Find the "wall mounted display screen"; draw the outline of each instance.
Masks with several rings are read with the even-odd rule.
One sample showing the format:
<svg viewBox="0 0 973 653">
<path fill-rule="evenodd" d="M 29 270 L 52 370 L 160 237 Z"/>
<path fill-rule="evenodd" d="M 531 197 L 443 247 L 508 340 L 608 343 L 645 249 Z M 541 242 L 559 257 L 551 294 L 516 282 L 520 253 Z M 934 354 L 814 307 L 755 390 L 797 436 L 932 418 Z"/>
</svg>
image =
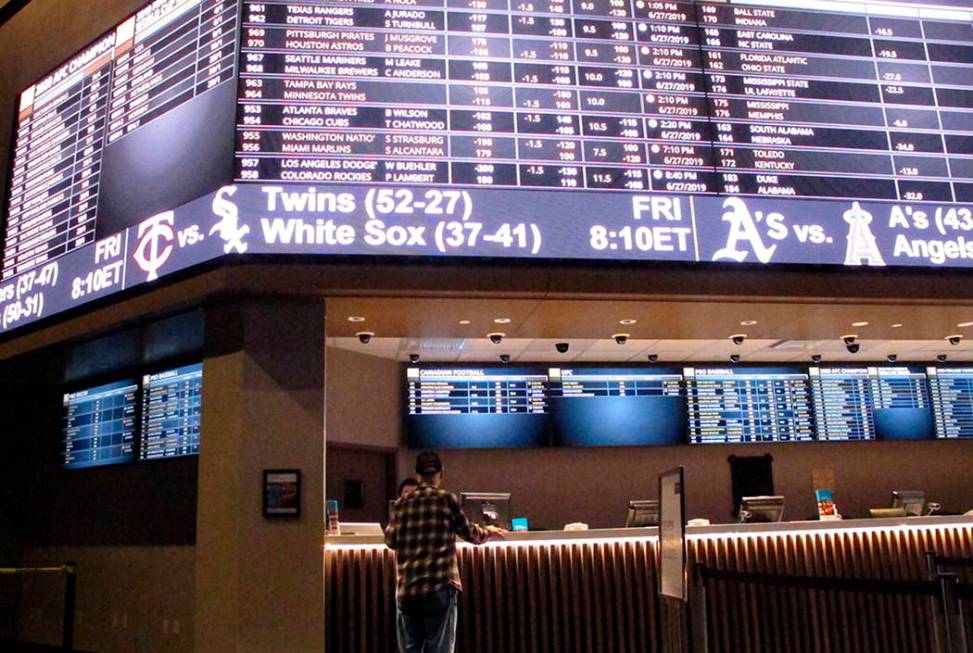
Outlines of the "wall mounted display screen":
<svg viewBox="0 0 973 653">
<path fill-rule="evenodd" d="M 0 275 L 0 333 L 225 255 L 396 255 L 867 266 L 973 267 L 973 7 L 963 0 L 728 0 L 274 0 L 156 0 L 21 94 Z"/>
<path fill-rule="evenodd" d="M 458 448 L 531 447 L 549 445 L 547 370 L 511 367 L 491 368 L 465 367 L 407 368 L 407 441 L 410 448 Z"/>
<path fill-rule="evenodd" d="M 202 364 L 196 364 L 144 376 L 142 387 L 142 428 L 139 458 L 144 460 L 198 454 L 200 445 L 200 431 L 202 376 Z"/>
<path fill-rule="evenodd" d="M 69 469 L 113 464 L 135 461 L 136 414 L 138 386 L 136 380 L 124 380 L 63 395 L 63 467 Z"/>
<path fill-rule="evenodd" d="M 941 368 L 929 367 L 927 372 L 933 409 L 936 420 L 936 435 L 940 438 L 962 438 L 973 437 L 973 368 Z"/>
<path fill-rule="evenodd" d="M 232 122 L 235 92 L 234 84 L 224 86 L 224 98 L 207 92 L 235 79 L 238 8 L 236 0 L 158 0 L 151 3 L 22 93 L 20 98 L 6 216 L 2 269 L 4 279 L 55 259 L 68 252 L 125 229 L 155 212 L 170 209 L 218 187 L 230 177 L 214 171 L 214 158 L 232 156 L 232 126 L 220 128 L 219 121 Z M 231 147 L 219 147 L 219 132 Z"/>
<path fill-rule="evenodd" d="M 811 400 L 807 371 L 802 368 L 687 368 L 683 370 L 686 386 L 689 422 L 689 442 L 694 443 L 727 443 L 809 441 L 813 439 Z"/>
<path fill-rule="evenodd" d="M 551 413 L 553 425 L 553 437 L 555 445 L 578 446 L 667 445 L 683 444 L 686 437 L 686 419 L 681 370 L 662 368 L 641 369 L 609 368 L 551 368 L 549 372 Z"/>
<path fill-rule="evenodd" d="M 917 367 L 868 367 L 869 374 L 873 388 L 872 393 L 874 404 L 873 414 L 875 423 L 876 437 L 881 440 L 908 440 L 933 438 L 935 434 L 933 415 L 927 385 L 927 378 L 924 369 Z"/>
</svg>

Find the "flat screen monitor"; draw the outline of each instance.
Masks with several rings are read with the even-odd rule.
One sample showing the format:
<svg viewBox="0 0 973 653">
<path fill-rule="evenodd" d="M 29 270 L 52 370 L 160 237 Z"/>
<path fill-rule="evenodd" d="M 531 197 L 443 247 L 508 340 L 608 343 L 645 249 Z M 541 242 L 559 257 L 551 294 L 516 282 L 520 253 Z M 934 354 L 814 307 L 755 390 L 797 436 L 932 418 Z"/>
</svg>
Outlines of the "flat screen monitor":
<svg viewBox="0 0 973 653">
<path fill-rule="evenodd" d="M 892 492 L 892 508 L 902 508 L 908 516 L 922 516 L 925 504 L 924 492 L 913 490 L 899 490 Z"/>
<path fill-rule="evenodd" d="M 143 376 L 142 413 L 142 434 L 139 458 L 145 460 L 192 455 L 198 454 L 200 446 L 201 400 L 203 369 L 199 363 Z"/>
<path fill-rule="evenodd" d="M 409 367 L 406 374 L 407 396 L 406 434 L 409 447 L 419 449 L 533 447 L 548 445 L 550 431 L 547 386 L 547 373 L 545 369 L 501 366 L 452 366 L 448 367 Z"/>
<path fill-rule="evenodd" d="M 936 435 L 940 438 L 973 438 L 973 367 L 955 368 L 929 367 L 926 371 L 936 424 Z"/>
<path fill-rule="evenodd" d="M 562 446 L 614 446 L 677 445 L 685 442 L 685 400 L 682 390 L 681 370 L 664 368 L 550 368 L 548 372 L 550 383 L 550 402 L 554 444 Z"/>
<path fill-rule="evenodd" d="M 498 526 L 509 530 L 511 526 L 510 493 L 462 492 L 460 498 L 463 511 L 471 522 L 484 526 Z"/>
<path fill-rule="evenodd" d="M 126 379 L 107 384 L 91 387 L 63 395 L 62 462 L 64 469 L 73 469 L 131 462 L 135 460 L 136 408 L 138 388 L 136 379 Z"/>
<path fill-rule="evenodd" d="M 784 496 L 752 496 L 742 498 L 739 514 L 741 522 L 751 523 L 772 522 L 780 522 L 782 518 L 784 509 Z"/>
<path fill-rule="evenodd" d="M 659 523 L 659 500 L 629 500 L 625 527 L 640 527 L 657 526 Z"/>
<path fill-rule="evenodd" d="M 683 370 L 687 394 L 689 439 L 691 443 L 758 443 L 808 441 L 813 440 L 811 401 L 807 369 L 802 367 L 766 367 L 732 366 L 728 367 L 688 367 Z"/>
</svg>

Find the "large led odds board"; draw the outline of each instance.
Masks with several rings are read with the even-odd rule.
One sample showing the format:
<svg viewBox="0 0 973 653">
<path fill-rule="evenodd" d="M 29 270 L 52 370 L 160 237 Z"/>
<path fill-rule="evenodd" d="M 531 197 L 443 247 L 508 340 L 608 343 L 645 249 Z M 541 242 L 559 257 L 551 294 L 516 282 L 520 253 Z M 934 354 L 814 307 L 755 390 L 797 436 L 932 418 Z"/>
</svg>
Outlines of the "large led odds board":
<svg viewBox="0 0 973 653">
<path fill-rule="evenodd" d="M 156 0 L 24 92 L 20 100 L 0 273 L 0 332 L 219 256 L 241 253 L 466 256 L 825 265 L 973 267 L 973 8 L 961 0 L 914 2 L 895 0 L 696 0 Z"/>
</svg>

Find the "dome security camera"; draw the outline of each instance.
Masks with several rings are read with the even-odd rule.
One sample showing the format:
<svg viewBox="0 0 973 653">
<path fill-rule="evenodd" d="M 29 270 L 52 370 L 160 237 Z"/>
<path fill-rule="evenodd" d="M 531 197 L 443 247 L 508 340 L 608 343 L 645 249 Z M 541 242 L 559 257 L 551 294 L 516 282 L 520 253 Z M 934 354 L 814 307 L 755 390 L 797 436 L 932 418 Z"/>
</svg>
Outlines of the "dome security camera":
<svg viewBox="0 0 973 653">
<path fill-rule="evenodd" d="M 657 354 L 649 354 L 648 357 L 648 361 L 651 363 L 657 363 L 659 358 Z"/>
<path fill-rule="evenodd" d="M 493 333 L 488 333 L 487 336 L 491 342 L 496 345 L 500 344 L 505 336 L 505 334 L 501 332 L 495 332 Z"/>
<path fill-rule="evenodd" d="M 897 361 L 897 354 L 893 353 L 891 353 L 887 355 L 887 360 L 889 363 L 893 363 Z"/>
<path fill-rule="evenodd" d="M 841 336 L 841 338 L 845 344 L 847 346 L 855 343 L 857 339 L 857 334 L 848 334 Z"/>
<path fill-rule="evenodd" d="M 846 348 L 850 354 L 857 354 L 860 349 L 860 344 L 852 342 L 846 344 Z"/>
<path fill-rule="evenodd" d="M 963 336 L 962 334 L 953 334 L 946 337 L 946 339 L 950 345 L 955 346 L 959 345 L 961 340 L 962 340 Z"/>
<path fill-rule="evenodd" d="M 508 354 L 501 354 L 499 357 L 500 362 L 505 365 L 509 363 L 510 361 L 510 355 Z"/>
<path fill-rule="evenodd" d="M 729 337 L 733 344 L 738 346 L 742 345 L 746 338 L 747 338 L 747 334 L 734 334 Z"/>
<path fill-rule="evenodd" d="M 735 364 L 739 362 L 740 360 L 740 355 L 738 354 L 731 354 L 729 358 L 730 362 Z"/>
<path fill-rule="evenodd" d="M 822 356 L 819 354 L 813 354 L 812 353 L 811 358 L 812 363 L 820 363 L 822 360 Z"/>
<path fill-rule="evenodd" d="M 355 334 L 361 343 L 362 344 L 368 344 L 372 338 L 376 333 L 369 331 L 360 331 Z"/>
<path fill-rule="evenodd" d="M 938 362 L 944 363 L 946 362 L 948 357 L 947 354 L 938 354 L 936 358 Z"/>
<path fill-rule="evenodd" d="M 409 354 L 409 361 L 414 364 L 418 363 L 420 359 L 420 355 L 417 353 L 413 353 Z"/>
<path fill-rule="evenodd" d="M 566 342 L 559 342 L 554 345 L 557 352 L 563 354 L 569 352 L 570 344 Z"/>
<path fill-rule="evenodd" d="M 618 345 L 625 345 L 630 336 L 630 334 L 624 333 L 618 333 L 613 335 L 612 337 Z"/>
</svg>

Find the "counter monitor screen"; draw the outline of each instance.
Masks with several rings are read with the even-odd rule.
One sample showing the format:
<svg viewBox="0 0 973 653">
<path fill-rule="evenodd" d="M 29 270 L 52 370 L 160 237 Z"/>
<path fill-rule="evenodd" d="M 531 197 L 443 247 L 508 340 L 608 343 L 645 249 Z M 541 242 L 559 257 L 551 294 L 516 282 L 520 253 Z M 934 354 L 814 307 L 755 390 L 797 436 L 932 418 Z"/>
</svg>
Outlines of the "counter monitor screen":
<svg viewBox="0 0 973 653">
<path fill-rule="evenodd" d="M 626 520 L 626 527 L 640 527 L 657 526 L 659 522 L 659 500 L 633 500 L 629 501 Z"/>
<path fill-rule="evenodd" d="M 942 368 L 928 367 L 927 372 L 932 404 L 935 417 L 937 438 L 973 438 L 973 368 Z"/>
<path fill-rule="evenodd" d="M 892 508 L 902 509 L 908 516 L 922 516 L 925 505 L 925 496 L 923 491 L 913 490 L 899 490 L 892 492 Z"/>
<path fill-rule="evenodd" d="M 63 395 L 63 465 L 65 469 L 72 469 L 129 462 L 135 460 L 136 408 L 138 385 L 132 378 Z"/>
<path fill-rule="evenodd" d="M 462 492 L 460 496 L 462 510 L 472 522 L 482 526 L 497 526 L 509 530 L 511 526 L 510 493 L 494 493 Z"/>
<path fill-rule="evenodd" d="M 514 367 L 452 367 L 407 368 L 407 408 L 406 425 L 408 446 L 412 448 L 474 448 L 543 446 L 549 444 L 549 414 L 546 370 Z"/>
<path fill-rule="evenodd" d="M 739 513 L 741 522 L 751 523 L 772 522 L 781 522 L 784 509 L 784 496 L 752 496 L 742 498 Z"/>
<path fill-rule="evenodd" d="M 801 368 L 751 367 L 729 368 L 687 368 L 683 372 L 686 384 L 689 419 L 689 438 L 691 443 L 729 443 L 807 441 L 813 439 L 811 404 L 807 372 Z"/>
<path fill-rule="evenodd" d="M 601 368 L 550 368 L 549 373 L 554 444 L 570 446 L 673 445 L 685 443 L 685 404 L 682 390 L 682 373 L 677 369 Z"/>
<path fill-rule="evenodd" d="M 142 419 L 142 437 L 139 457 L 144 460 L 198 454 L 200 445 L 201 393 L 202 389 L 202 364 L 196 364 L 143 376 Z"/>
</svg>

